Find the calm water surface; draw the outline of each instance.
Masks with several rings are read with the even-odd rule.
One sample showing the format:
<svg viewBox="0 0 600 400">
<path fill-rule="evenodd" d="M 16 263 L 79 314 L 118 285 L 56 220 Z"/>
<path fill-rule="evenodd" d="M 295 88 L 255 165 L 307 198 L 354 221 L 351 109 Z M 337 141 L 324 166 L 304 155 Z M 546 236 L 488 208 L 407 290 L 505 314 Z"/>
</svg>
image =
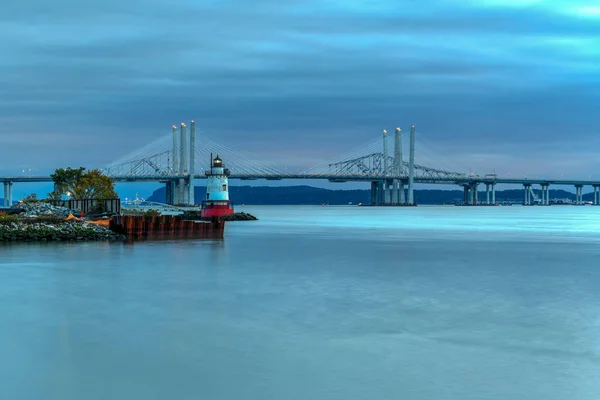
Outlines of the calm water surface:
<svg viewBox="0 0 600 400">
<path fill-rule="evenodd" d="M 600 390 L 600 207 L 424 207 L 397 209 L 346 207 L 247 207 L 243 210 L 257 215 L 261 221 L 228 223 L 225 240 L 123 244 L 25 244 L 0 246 L 0 395 L 6 399 L 237 399 L 416 399 L 491 399 L 598 400 Z"/>
</svg>

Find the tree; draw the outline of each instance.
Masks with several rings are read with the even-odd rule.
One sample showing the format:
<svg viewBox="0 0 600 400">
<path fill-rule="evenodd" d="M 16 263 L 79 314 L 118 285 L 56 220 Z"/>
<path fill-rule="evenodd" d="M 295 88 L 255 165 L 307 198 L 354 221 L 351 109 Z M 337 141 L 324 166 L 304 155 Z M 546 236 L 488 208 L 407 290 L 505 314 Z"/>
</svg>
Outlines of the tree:
<svg viewBox="0 0 600 400">
<path fill-rule="evenodd" d="M 106 199 L 115 198 L 118 196 L 114 189 L 114 181 L 97 169 L 86 172 L 84 167 L 74 169 L 69 167 L 65 169 L 57 169 L 51 176 L 54 183 L 54 191 L 49 194 L 50 198 L 59 199 L 64 195 L 68 195 L 74 199 Z"/>
</svg>

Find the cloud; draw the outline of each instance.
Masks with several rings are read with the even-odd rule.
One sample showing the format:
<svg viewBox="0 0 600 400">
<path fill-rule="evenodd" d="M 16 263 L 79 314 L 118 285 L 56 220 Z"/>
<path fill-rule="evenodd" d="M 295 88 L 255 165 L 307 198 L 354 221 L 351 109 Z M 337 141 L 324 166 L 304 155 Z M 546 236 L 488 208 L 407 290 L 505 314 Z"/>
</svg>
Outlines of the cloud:
<svg viewBox="0 0 600 400">
<path fill-rule="evenodd" d="M 594 104 L 599 104 L 600 27 L 591 6 L 575 1 L 501 1 L 469 2 L 442 0 L 428 2 L 379 0 L 367 3 L 354 1 L 203 1 L 107 1 L 89 4 L 67 0 L 11 3 L 2 6 L 0 19 L 0 111 L 0 155 L 6 162 L 3 170 L 32 163 L 41 171 L 68 164 L 103 165 L 167 131 L 171 124 L 195 118 L 201 129 L 265 157 L 272 153 L 296 166 L 308 167 L 318 158 L 333 156 L 374 137 L 383 127 L 416 124 L 429 140 L 454 150 L 458 160 L 469 156 L 476 169 L 485 169 L 486 156 L 491 149 L 501 149 L 498 172 L 530 167 L 540 142 L 570 143 L 568 147 L 554 149 L 554 157 L 574 156 L 578 150 L 571 145 L 578 142 L 585 148 L 598 144 Z M 576 174 L 577 164 L 563 166 Z M 103 151 L 89 150 L 104 142 Z"/>
</svg>

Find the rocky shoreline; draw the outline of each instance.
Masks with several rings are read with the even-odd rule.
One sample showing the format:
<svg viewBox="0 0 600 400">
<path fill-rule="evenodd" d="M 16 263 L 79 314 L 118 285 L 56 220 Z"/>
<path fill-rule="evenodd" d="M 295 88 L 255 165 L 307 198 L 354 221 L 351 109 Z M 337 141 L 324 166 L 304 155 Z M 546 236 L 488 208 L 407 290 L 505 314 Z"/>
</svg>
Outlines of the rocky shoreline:
<svg viewBox="0 0 600 400">
<path fill-rule="evenodd" d="M 54 206 L 41 202 L 33 203 L 20 203 L 13 207 L 8 213 L 0 214 L 0 243 L 5 242 L 38 241 L 44 242 L 49 241 L 121 241 L 127 238 L 122 235 L 114 232 L 104 226 L 95 224 L 72 217 L 75 212 L 66 208 Z"/>
<path fill-rule="evenodd" d="M 125 236 L 115 233 L 105 227 L 78 221 L 66 221 L 59 223 L 38 222 L 34 221 L 28 221 L 8 222 L 6 223 L 0 222 L 0 242 L 29 241 L 96 241 L 100 240 L 111 241 L 118 241 L 125 240 Z"/>
<path fill-rule="evenodd" d="M 86 219 L 75 218 L 77 211 L 57 206 L 41 201 L 34 202 L 22 202 L 16 205 L 0 214 L 0 243 L 7 242 L 31 242 L 38 241 L 42 242 L 53 241 L 121 241 L 126 240 L 126 236 L 112 231 L 105 226 L 93 223 Z M 233 214 L 221 217 L 221 221 L 248 221 L 257 220 L 256 216 L 243 212 L 238 212 Z M 200 213 L 184 213 L 184 219 L 200 219 Z"/>
<path fill-rule="evenodd" d="M 251 221 L 258 220 L 258 218 L 248 213 L 242 212 L 238 212 L 220 217 L 220 221 Z M 187 211 L 182 214 L 183 219 L 188 220 L 202 220 L 201 211 Z"/>
<path fill-rule="evenodd" d="M 233 214 L 227 215 L 220 217 L 221 221 L 244 221 L 259 220 L 256 217 L 248 213 L 242 212 L 238 212 Z"/>
</svg>

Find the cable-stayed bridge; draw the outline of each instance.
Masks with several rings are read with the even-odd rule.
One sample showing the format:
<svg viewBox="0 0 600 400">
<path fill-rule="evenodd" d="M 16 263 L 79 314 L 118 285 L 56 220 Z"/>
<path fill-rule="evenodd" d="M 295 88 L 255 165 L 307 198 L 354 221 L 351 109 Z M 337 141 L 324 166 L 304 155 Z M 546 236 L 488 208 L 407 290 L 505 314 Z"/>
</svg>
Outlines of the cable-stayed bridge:
<svg viewBox="0 0 600 400">
<path fill-rule="evenodd" d="M 502 178 L 492 174 L 483 176 L 473 173 L 457 172 L 465 169 L 458 167 L 440 151 L 431 150 L 431 146 L 417 134 L 414 126 L 404 133 L 398 128 L 392 134 L 385 131 L 369 142 L 353 149 L 327 162 L 306 170 L 289 173 L 287 169 L 272 165 L 203 132 L 197 133 L 194 121 L 189 125 L 173 126 L 172 131 L 117 160 L 99 168 L 107 175 L 119 182 L 163 182 L 167 189 L 167 202 L 171 204 L 195 204 L 193 189 L 195 180 L 205 178 L 204 170 L 210 163 L 211 155 L 219 155 L 230 171 L 230 179 L 252 180 L 321 179 L 337 182 L 362 181 L 371 183 L 371 203 L 375 205 L 414 205 L 413 187 L 416 183 L 461 185 L 464 189 L 464 204 L 479 204 L 479 185 L 485 185 L 485 198 L 482 204 L 494 204 L 496 184 L 521 184 L 524 188 L 524 205 L 532 204 L 535 195 L 531 186 L 538 185 L 542 188 L 541 204 L 549 204 L 549 185 L 571 185 L 576 188 L 577 204 L 582 204 L 583 186 L 594 187 L 594 204 L 600 204 L 600 181 L 582 180 L 530 179 Z M 12 204 L 12 187 L 14 182 L 51 182 L 50 177 L 15 176 L 0 178 L 4 183 L 4 194 L 5 204 Z"/>
</svg>

